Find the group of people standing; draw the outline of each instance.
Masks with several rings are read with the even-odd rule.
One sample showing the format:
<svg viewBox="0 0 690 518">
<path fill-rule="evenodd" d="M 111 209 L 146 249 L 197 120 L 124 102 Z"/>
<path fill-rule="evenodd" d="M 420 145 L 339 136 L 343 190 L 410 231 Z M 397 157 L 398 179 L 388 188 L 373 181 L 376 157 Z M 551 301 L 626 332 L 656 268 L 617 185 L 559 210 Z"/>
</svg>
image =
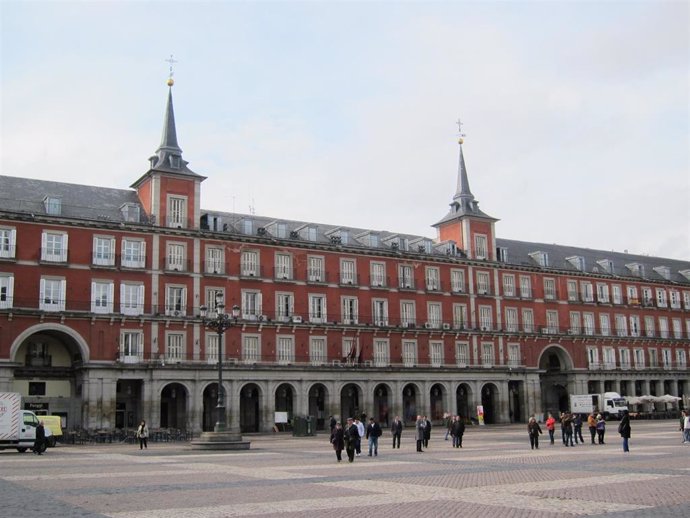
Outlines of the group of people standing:
<svg viewBox="0 0 690 518">
<path fill-rule="evenodd" d="M 570 447 L 585 442 L 582 435 L 582 416 L 576 413 L 562 412 L 559 417 L 563 446 Z M 591 438 L 591 444 L 605 445 L 606 421 L 600 413 L 593 412 L 587 416 L 587 423 Z M 623 439 L 623 452 L 629 452 L 629 441 L 631 434 L 630 418 L 628 412 L 624 410 L 618 429 L 619 433 Z M 538 436 L 542 433 L 541 429 L 534 416 L 531 416 L 528 423 L 528 433 L 532 449 L 538 448 Z M 550 444 L 553 445 L 555 441 L 556 418 L 549 412 L 545 424 L 549 434 Z"/>
<path fill-rule="evenodd" d="M 345 450 L 349 461 L 353 463 L 355 456 L 361 456 L 361 444 L 362 438 L 368 439 L 368 456 L 378 456 L 378 439 L 382 434 L 382 430 L 379 424 L 374 418 L 370 418 L 369 423 L 366 427 L 359 418 L 348 418 L 347 423 L 344 428 L 340 422 L 336 422 L 335 418 L 331 417 L 330 420 L 331 432 L 330 441 L 333 446 L 338 463 L 342 461 L 342 451 Z"/>
</svg>

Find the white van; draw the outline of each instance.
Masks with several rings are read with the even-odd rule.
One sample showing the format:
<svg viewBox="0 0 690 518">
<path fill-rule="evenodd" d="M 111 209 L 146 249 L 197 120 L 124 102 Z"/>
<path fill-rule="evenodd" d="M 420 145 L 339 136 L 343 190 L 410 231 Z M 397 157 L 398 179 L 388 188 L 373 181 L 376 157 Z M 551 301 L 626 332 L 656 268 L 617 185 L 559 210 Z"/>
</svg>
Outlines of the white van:
<svg viewBox="0 0 690 518">
<path fill-rule="evenodd" d="M 0 393 L 0 449 L 8 449 L 15 448 L 21 453 L 33 447 L 35 441 L 36 429 L 39 423 L 39 419 L 33 412 L 21 409 L 21 395 L 17 393 Z M 46 444 L 52 434 L 49 428 L 45 426 Z"/>
</svg>

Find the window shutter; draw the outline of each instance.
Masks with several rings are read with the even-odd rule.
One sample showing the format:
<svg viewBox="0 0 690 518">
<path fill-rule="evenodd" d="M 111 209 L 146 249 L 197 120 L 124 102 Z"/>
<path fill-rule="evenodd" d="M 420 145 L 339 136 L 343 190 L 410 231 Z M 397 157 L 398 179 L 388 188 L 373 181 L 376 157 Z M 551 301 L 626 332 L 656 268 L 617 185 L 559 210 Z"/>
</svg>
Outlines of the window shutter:
<svg viewBox="0 0 690 518">
<path fill-rule="evenodd" d="M 126 303 L 125 294 L 125 284 L 121 282 L 120 287 L 120 313 L 125 313 L 125 301 Z"/>
<path fill-rule="evenodd" d="M 46 259 L 47 251 L 47 234 L 45 231 L 42 233 L 41 240 L 41 259 L 44 260 Z M 43 299 L 42 295 L 40 299 Z M 43 282 L 42 287 L 44 284 Z"/>
<path fill-rule="evenodd" d="M 98 264 L 97 252 L 98 252 L 97 246 L 98 238 L 94 235 L 92 242 L 92 261 L 94 264 Z"/>
<path fill-rule="evenodd" d="M 141 262 L 141 266 L 144 267 L 146 263 L 146 242 L 142 240 L 140 249 L 141 251 L 140 256 Z"/>
<path fill-rule="evenodd" d="M 96 284 L 95 282 L 91 282 L 91 301 L 90 299 L 91 305 L 91 312 L 95 312 L 96 310 Z"/>
<path fill-rule="evenodd" d="M 10 256 L 12 257 L 16 256 L 16 229 L 11 229 L 10 232 L 9 237 L 10 243 L 9 241 L 10 249 Z"/>
<path fill-rule="evenodd" d="M 41 277 L 40 281 L 39 296 L 39 308 L 42 309 L 44 308 L 45 290 L 45 279 Z"/>
<path fill-rule="evenodd" d="M 108 289 L 108 311 L 109 313 L 113 313 L 114 305 L 114 283 L 110 282 Z"/>
<path fill-rule="evenodd" d="M 64 312 L 66 305 L 66 280 L 62 279 L 60 282 L 59 304 L 60 309 Z"/>
<path fill-rule="evenodd" d="M 63 237 L 63 246 L 61 254 L 61 258 L 60 258 L 62 262 L 66 262 L 67 261 L 68 251 L 68 234 L 64 234 Z"/>
<path fill-rule="evenodd" d="M 144 292 L 145 288 L 144 285 L 140 285 L 137 290 L 137 314 L 143 314 L 144 312 Z"/>
</svg>

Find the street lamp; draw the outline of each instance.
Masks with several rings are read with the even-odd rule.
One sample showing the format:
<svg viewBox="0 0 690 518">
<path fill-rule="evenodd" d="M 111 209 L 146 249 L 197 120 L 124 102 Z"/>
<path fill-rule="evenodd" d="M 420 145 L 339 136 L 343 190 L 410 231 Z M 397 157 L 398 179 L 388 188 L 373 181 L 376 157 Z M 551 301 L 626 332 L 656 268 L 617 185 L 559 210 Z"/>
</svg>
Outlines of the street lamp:
<svg viewBox="0 0 690 518">
<path fill-rule="evenodd" d="M 215 298 L 215 307 L 216 313 L 215 317 L 207 318 L 207 313 L 208 309 L 205 305 L 200 307 L 201 318 L 205 326 L 209 329 L 215 330 L 218 336 L 218 390 L 216 410 L 217 414 L 217 421 L 214 427 L 214 432 L 222 432 L 226 431 L 226 413 L 222 373 L 223 347 L 223 335 L 227 329 L 235 325 L 240 313 L 240 308 L 236 304 L 232 308 L 231 316 L 224 312 L 225 307 L 222 293 L 216 293 Z"/>
</svg>

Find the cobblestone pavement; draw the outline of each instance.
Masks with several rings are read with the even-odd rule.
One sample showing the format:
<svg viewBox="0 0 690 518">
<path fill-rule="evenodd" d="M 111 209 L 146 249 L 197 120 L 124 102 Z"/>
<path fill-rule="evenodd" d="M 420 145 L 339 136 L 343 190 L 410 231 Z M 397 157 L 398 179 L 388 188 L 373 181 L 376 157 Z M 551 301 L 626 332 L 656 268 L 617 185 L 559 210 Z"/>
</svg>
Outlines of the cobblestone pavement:
<svg viewBox="0 0 690 518">
<path fill-rule="evenodd" d="M 682 444 L 677 421 L 632 422 L 631 453 L 623 453 L 616 422 L 609 423 L 605 445 L 586 444 L 565 448 L 558 438 L 552 447 L 546 433 L 541 436 L 540 449 L 530 450 L 525 425 L 469 427 L 461 449 L 454 449 L 437 427 L 427 450 L 417 454 L 411 428 L 403 433 L 402 448 L 393 450 L 387 433 L 381 439 L 378 456 L 368 457 L 365 450 L 353 463 L 337 463 L 326 435 L 299 438 L 283 435 L 244 436 L 253 442 L 250 452 L 197 452 L 184 443 L 153 443 L 143 452 L 133 445 L 109 445 L 59 446 L 40 456 L 9 451 L 0 452 L 0 517 L 166 518 L 171 517 L 200 518 L 251 516 L 295 518 L 311 513 L 320 517 L 341 517 L 345 514 L 400 518 L 421 516 L 526 517 L 588 516 L 639 517 L 688 516 L 690 493 L 690 444 Z"/>
</svg>

